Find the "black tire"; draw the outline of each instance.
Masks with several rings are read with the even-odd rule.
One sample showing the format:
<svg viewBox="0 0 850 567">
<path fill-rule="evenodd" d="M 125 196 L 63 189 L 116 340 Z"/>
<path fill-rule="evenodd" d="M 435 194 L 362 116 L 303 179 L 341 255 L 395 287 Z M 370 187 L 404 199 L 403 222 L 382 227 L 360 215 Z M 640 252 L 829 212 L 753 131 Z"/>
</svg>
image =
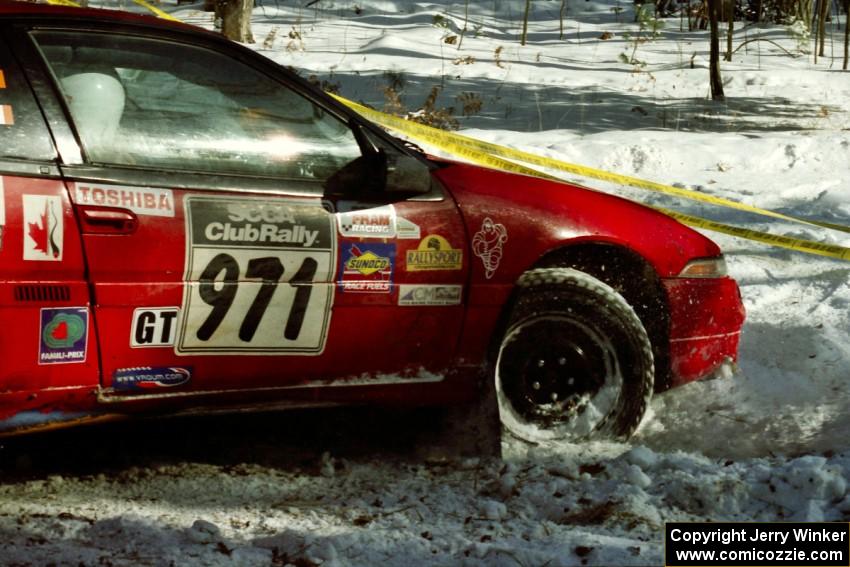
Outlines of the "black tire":
<svg viewBox="0 0 850 567">
<path fill-rule="evenodd" d="M 583 272 L 566 268 L 531 269 L 518 280 L 517 297 L 500 344 L 495 365 L 495 386 L 502 425 L 514 436 L 531 441 L 558 439 L 577 441 L 592 438 L 628 438 L 640 424 L 653 393 L 654 373 L 652 347 L 645 328 L 633 309 L 621 295 L 604 283 Z"/>
</svg>

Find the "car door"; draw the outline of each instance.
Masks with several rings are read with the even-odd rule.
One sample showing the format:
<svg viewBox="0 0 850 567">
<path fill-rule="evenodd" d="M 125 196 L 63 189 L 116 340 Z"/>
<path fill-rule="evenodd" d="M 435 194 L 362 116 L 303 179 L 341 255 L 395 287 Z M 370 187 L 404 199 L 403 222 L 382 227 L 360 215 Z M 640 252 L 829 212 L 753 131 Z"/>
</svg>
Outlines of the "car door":
<svg viewBox="0 0 850 567">
<path fill-rule="evenodd" d="M 0 28 L 0 282 L 0 420 L 18 414 L 4 425 L 20 426 L 67 417 L 93 402 L 90 394 L 98 379 L 98 354 L 92 322 L 80 239 L 69 198 L 56 165 L 56 152 L 46 125 L 22 70 L 12 56 Z"/>
<path fill-rule="evenodd" d="M 326 106 L 306 89 L 256 54 L 198 34 L 110 28 L 75 31 L 41 22 L 37 29 L 19 31 L 31 47 L 28 68 L 58 141 L 66 181 L 80 225 L 98 322 L 104 392 L 113 396 L 176 395 L 235 389 L 291 388 L 305 385 L 439 379 L 453 357 L 462 321 L 462 287 L 467 272 L 463 224 L 453 200 L 436 185 L 429 195 L 408 197 L 364 190 L 370 180 L 358 179 L 330 195 L 327 180 L 363 155 L 364 146 L 342 112 Z"/>
</svg>

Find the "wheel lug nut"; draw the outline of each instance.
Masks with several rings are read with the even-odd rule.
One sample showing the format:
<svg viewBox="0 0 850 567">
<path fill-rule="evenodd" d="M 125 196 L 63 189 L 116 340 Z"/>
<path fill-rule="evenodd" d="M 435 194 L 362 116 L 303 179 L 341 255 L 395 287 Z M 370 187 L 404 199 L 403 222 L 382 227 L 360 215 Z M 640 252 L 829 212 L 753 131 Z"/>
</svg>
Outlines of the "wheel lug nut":
<svg viewBox="0 0 850 567">
<path fill-rule="evenodd" d="M 542 385 L 538 382 L 536 381 L 532 383 L 532 386 L 533 390 L 540 390 L 541 386 Z"/>
<path fill-rule="evenodd" d="M 562 357 L 558 359 L 559 365 L 564 366 L 566 363 L 566 358 L 564 357 Z"/>
</svg>

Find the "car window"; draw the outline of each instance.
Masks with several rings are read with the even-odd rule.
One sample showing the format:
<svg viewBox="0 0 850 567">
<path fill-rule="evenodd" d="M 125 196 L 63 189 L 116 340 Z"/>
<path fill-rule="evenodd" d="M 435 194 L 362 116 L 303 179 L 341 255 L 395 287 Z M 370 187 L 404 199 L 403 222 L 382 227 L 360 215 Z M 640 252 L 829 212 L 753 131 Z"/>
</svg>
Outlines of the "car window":
<svg viewBox="0 0 850 567">
<path fill-rule="evenodd" d="M 37 31 L 32 34 L 61 91 L 89 162 L 216 173 L 245 174 L 323 180 L 360 155 L 360 149 L 352 132 L 345 123 L 286 86 L 255 69 L 224 54 L 201 47 L 150 38 L 91 32 L 57 32 Z"/>
<path fill-rule="evenodd" d="M 48 130 L 30 89 L 19 68 L 13 60 L 1 38 L 0 41 L 0 157 L 20 158 L 44 161 L 55 159 L 55 151 Z"/>
</svg>

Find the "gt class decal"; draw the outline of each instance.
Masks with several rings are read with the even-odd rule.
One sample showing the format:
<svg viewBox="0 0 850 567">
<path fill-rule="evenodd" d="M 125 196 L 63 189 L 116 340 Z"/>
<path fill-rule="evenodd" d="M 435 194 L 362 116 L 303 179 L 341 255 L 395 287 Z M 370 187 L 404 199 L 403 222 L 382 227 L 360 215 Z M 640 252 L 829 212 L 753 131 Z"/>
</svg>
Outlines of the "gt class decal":
<svg viewBox="0 0 850 567">
<path fill-rule="evenodd" d="M 169 189 L 117 186 L 105 186 L 77 183 L 75 191 L 75 204 L 80 205 L 94 205 L 120 207 L 134 212 L 140 215 L 174 217 L 173 192 Z"/>
<path fill-rule="evenodd" d="M 187 384 L 191 380 L 192 367 L 135 367 L 133 368 L 123 368 L 114 370 L 113 375 L 112 387 L 116 390 L 124 391 L 145 390 L 176 387 Z"/>
<path fill-rule="evenodd" d="M 449 242 L 441 235 L 429 235 L 421 240 L 416 250 L 408 250 L 406 256 L 407 271 L 460 270 L 462 266 L 463 252 L 459 249 L 453 249 Z"/>
<path fill-rule="evenodd" d="M 133 314 L 130 345 L 133 348 L 173 346 L 176 335 L 178 308 L 136 308 Z"/>
<path fill-rule="evenodd" d="M 43 365 L 50 364 L 84 362 L 86 358 L 88 331 L 88 309 L 83 307 L 41 308 L 40 313 L 39 364 Z"/>
<path fill-rule="evenodd" d="M 230 198 L 187 196 L 184 202 L 187 248 L 184 278 L 186 282 L 175 353 L 180 354 L 284 354 L 317 355 L 323 351 L 330 321 L 334 287 L 331 283 L 336 272 L 336 235 L 332 216 L 318 202 L 276 199 Z"/>
<path fill-rule="evenodd" d="M 391 289 L 392 274 L 396 251 L 395 244 L 343 243 L 342 248 L 342 262 L 339 281 L 341 289 L 346 292 L 372 292 L 389 293 Z"/>
<path fill-rule="evenodd" d="M 22 195 L 23 203 L 23 226 L 24 230 L 23 247 L 23 259 L 39 261 L 61 261 L 63 248 L 63 219 L 62 200 L 60 196 L 28 195 Z"/>
</svg>

